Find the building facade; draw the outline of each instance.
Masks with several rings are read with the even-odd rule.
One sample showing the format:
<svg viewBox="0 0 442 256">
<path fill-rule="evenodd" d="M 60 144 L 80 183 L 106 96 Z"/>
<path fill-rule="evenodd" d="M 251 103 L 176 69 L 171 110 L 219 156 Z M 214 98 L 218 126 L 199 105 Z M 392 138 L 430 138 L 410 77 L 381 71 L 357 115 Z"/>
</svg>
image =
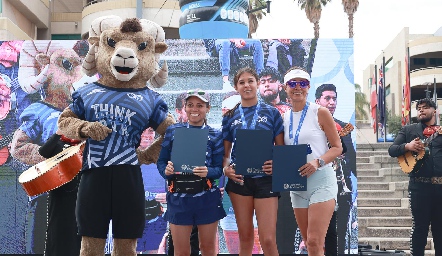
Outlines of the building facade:
<svg viewBox="0 0 442 256">
<path fill-rule="evenodd" d="M 406 59 L 409 55 L 409 60 L 411 95 L 411 117 L 414 121 L 416 116 L 415 105 L 415 101 L 422 98 L 429 97 L 433 98 L 434 88 L 434 84 L 436 85 L 438 98 L 442 98 L 442 27 L 433 34 L 410 34 L 408 27 L 402 29 L 399 33 L 383 51 L 376 58 L 374 63 L 369 65 L 363 72 L 363 92 L 369 100 L 371 97 L 371 92 L 377 88 L 379 84 L 380 74 L 379 70 L 385 62 L 385 72 L 383 76 L 385 83 L 386 105 L 392 115 L 402 115 L 403 91 L 403 87 L 406 83 L 407 63 Z M 438 100 L 439 107 L 442 103 L 442 100 Z"/>
<path fill-rule="evenodd" d="M 124 19 L 130 17 L 137 17 L 137 14 L 141 14 L 141 18 L 149 19 L 157 23 L 165 29 L 167 39 L 179 38 L 179 20 L 181 13 L 178 0 L 0 0 L 0 41 L 13 40 L 39 40 L 62 39 L 79 39 L 88 37 L 88 29 L 90 24 L 95 18 L 106 15 L 117 15 Z"/>
</svg>

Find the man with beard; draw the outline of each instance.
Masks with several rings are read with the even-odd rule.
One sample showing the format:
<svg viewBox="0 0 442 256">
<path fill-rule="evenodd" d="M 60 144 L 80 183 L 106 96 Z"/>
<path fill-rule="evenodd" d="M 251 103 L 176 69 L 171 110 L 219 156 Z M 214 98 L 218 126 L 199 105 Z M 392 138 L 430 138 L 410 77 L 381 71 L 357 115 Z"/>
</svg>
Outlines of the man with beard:
<svg viewBox="0 0 442 256">
<path fill-rule="evenodd" d="M 431 99 L 425 98 L 416 102 L 417 117 L 420 122 L 402 127 L 388 151 L 391 157 L 398 157 L 410 152 L 418 153 L 428 149 L 429 153 L 416 163 L 413 170 L 408 174 L 409 178 L 409 185 L 408 189 L 409 193 L 413 224 L 411 232 L 411 243 L 410 245 L 411 255 L 418 256 L 423 256 L 427 242 L 429 228 L 430 224 L 435 248 L 435 255 L 441 255 L 442 247 L 442 219 L 441 215 L 442 209 L 442 136 L 438 136 L 441 127 L 435 126 L 436 122 L 436 118 L 440 118 L 436 114 L 436 104 Z"/>
<path fill-rule="evenodd" d="M 281 115 L 290 109 L 290 105 L 285 102 L 281 100 L 281 94 L 284 94 L 286 91 L 282 90 L 281 77 L 280 73 L 275 68 L 271 67 L 265 67 L 261 73 L 259 73 L 259 92 L 260 96 L 264 101 L 266 103 L 278 109 Z"/>
<path fill-rule="evenodd" d="M 342 146 L 348 150 L 337 160 L 334 166 L 336 171 L 338 186 L 338 192 L 337 203 L 339 210 L 339 216 L 337 219 L 337 211 L 334 212 L 327 233 L 325 241 L 326 256 L 332 256 L 345 253 L 345 239 L 349 218 L 350 211 L 353 204 L 352 197 L 352 193 L 351 172 L 356 176 L 356 153 L 352 142 L 351 135 L 341 137 Z M 332 84 L 323 84 L 317 88 L 315 94 L 315 103 L 327 108 L 333 117 L 335 112 L 337 103 L 337 95 L 336 86 Z M 334 120 L 338 129 L 343 128 L 348 124 L 335 118 Z"/>
</svg>

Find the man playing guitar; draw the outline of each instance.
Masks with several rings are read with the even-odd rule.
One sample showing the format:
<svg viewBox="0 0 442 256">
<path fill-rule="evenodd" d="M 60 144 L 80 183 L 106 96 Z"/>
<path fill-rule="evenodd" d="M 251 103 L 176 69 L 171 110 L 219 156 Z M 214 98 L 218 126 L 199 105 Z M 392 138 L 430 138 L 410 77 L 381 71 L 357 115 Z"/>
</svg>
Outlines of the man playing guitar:
<svg viewBox="0 0 442 256">
<path fill-rule="evenodd" d="M 430 224 L 435 246 L 435 255 L 440 255 L 442 250 L 441 246 L 442 242 L 442 216 L 441 218 L 442 207 L 442 136 L 437 136 L 440 132 L 440 127 L 434 126 L 436 118 L 440 118 L 436 114 L 436 104 L 430 99 L 427 98 L 419 100 L 416 104 L 417 116 L 419 123 L 412 124 L 402 127 L 388 151 L 391 157 L 398 157 L 402 156 L 408 152 L 419 152 L 426 149 L 422 140 L 431 137 L 433 138 L 427 146 L 429 151 L 429 155 L 423 158 L 408 175 L 410 177 L 408 190 L 409 190 L 411 212 L 412 212 L 413 225 L 411 235 L 411 254 L 417 256 L 424 255 L 425 247 L 427 243 L 427 238 Z"/>
</svg>

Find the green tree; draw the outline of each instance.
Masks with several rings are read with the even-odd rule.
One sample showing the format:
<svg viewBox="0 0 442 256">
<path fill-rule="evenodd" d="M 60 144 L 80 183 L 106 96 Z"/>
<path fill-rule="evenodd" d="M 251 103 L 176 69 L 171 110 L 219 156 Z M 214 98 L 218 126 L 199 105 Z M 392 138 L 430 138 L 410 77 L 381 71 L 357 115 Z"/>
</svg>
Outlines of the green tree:
<svg viewBox="0 0 442 256">
<path fill-rule="evenodd" d="M 265 7 L 264 9 L 255 11 L 248 14 L 249 24 L 249 28 L 248 37 L 251 38 L 251 34 L 255 33 L 256 32 L 259 25 L 259 21 L 267 14 Z M 254 9 L 257 8 L 264 7 L 265 5 L 265 1 L 263 4 L 262 0 L 249 0 L 249 11 Z"/>
<path fill-rule="evenodd" d="M 353 26 L 354 14 L 357 10 L 359 4 L 359 0 L 342 0 L 342 4 L 344 8 L 344 12 L 347 13 L 349 22 L 348 29 L 349 27 L 349 38 L 353 38 L 354 33 L 353 32 Z"/>
<path fill-rule="evenodd" d="M 298 4 L 302 10 L 305 10 L 306 15 L 310 22 L 314 24 L 314 38 L 319 38 L 319 22 L 321 17 L 322 7 L 322 6 L 326 6 L 327 2 L 331 2 L 331 0 L 298 0 Z"/>
<path fill-rule="evenodd" d="M 355 84 L 355 104 L 356 120 L 368 120 L 368 115 L 366 111 L 366 107 L 369 107 L 369 103 L 366 98 L 366 95 L 361 91 L 361 87 L 359 84 Z"/>
<path fill-rule="evenodd" d="M 393 135 L 395 138 L 402 127 L 402 119 L 401 115 L 392 115 L 390 110 L 389 112 L 388 110 L 387 119 L 387 127 L 388 133 Z"/>
</svg>

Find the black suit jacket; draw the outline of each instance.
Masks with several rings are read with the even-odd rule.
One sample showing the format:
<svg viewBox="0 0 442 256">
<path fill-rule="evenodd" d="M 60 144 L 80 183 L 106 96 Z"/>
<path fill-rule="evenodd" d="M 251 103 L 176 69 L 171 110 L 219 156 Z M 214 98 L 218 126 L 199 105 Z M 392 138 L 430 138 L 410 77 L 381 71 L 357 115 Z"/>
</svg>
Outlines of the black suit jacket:
<svg viewBox="0 0 442 256">
<path fill-rule="evenodd" d="M 419 170 L 409 173 L 409 177 L 425 177 L 442 176 L 442 136 L 438 136 L 432 140 L 428 147 L 430 151 L 430 156 L 423 159 L 423 163 Z M 393 143 L 388 150 L 390 157 L 397 157 L 402 155 L 406 153 L 405 144 L 410 142 L 416 138 L 425 139 L 427 138 L 422 134 L 426 126 L 426 125 L 421 123 L 417 123 L 402 127 L 395 139 Z"/>
<path fill-rule="evenodd" d="M 388 151 L 390 156 L 393 157 L 397 157 L 402 155 L 406 153 L 405 146 L 405 144 L 410 142 L 416 138 L 424 139 L 423 132 L 423 127 L 421 123 L 415 123 L 417 124 L 413 124 L 402 127 L 395 139 L 393 143 L 389 148 Z"/>
</svg>

